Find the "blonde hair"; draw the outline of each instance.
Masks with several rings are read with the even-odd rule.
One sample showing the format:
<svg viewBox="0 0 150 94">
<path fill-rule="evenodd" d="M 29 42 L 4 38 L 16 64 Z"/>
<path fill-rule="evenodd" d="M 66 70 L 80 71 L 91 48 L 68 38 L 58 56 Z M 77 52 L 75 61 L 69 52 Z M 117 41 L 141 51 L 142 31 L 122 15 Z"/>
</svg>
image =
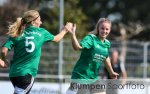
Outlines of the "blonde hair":
<svg viewBox="0 0 150 94">
<path fill-rule="evenodd" d="M 23 31 L 26 27 L 27 25 L 31 25 L 31 22 L 35 20 L 39 17 L 39 12 L 35 10 L 30 10 L 26 12 L 25 12 L 23 16 L 24 17 L 18 17 L 16 21 L 8 26 L 8 33 L 7 34 L 12 37 L 17 37 L 21 35 L 22 35 Z"/>
<path fill-rule="evenodd" d="M 110 20 L 107 18 L 100 18 L 97 23 L 93 31 L 90 32 L 90 34 L 94 34 L 97 35 L 99 30 L 99 27 L 101 23 L 106 22 L 110 24 L 111 25 L 112 25 Z"/>
</svg>

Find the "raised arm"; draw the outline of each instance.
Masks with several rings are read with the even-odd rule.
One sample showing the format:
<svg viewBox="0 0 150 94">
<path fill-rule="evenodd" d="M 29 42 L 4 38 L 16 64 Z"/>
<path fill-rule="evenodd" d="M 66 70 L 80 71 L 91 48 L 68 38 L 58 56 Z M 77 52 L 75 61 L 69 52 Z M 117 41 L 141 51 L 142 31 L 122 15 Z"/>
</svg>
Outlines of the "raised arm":
<svg viewBox="0 0 150 94">
<path fill-rule="evenodd" d="M 82 47 L 79 43 L 78 41 L 75 33 L 76 29 L 76 25 L 74 25 L 73 30 L 71 34 L 71 37 L 72 45 L 75 51 L 76 50 L 81 50 L 82 48 Z"/>
<path fill-rule="evenodd" d="M 76 29 L 76 24 L 70 23 L 69 24 L 71 28 L 72 29 L 68 30 L 70 32 L 71 36 L 72 45 L 75 51 L 76 50 L 81 50 L 82 48 L 82 47 L 79 43 L 78 41 L 75 33 Z"/>
<path fill-rule="evenodd" d="M 117 79 L 117 77 L 119 74 L 113 71 L 111 64 L 110 59 L 108 56 L 104 62 L 107 70 L 108 70 L 109 74 L 110 75 L 112 79 Z"/>
<path fill-rule="evenodd" d="M 54 36 L 54 40 L 52 41 L 59 42 L 61 40 L 68 31 L 63 27 L 60 33 Z"/>
</svg>

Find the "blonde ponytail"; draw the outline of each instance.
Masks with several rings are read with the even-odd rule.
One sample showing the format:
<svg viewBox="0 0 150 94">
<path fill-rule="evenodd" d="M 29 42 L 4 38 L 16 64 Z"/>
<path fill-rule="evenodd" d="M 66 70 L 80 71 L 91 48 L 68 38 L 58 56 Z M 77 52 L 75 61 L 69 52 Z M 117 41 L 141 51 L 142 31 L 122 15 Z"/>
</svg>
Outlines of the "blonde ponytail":
<svg viewBox="0 0 150 94">
<path fill-rule="evenodd" d="M 15 22 L 8 26 L 8 30 L 9 32 L 7 34 L 12 37 L 16 37 L 21 36 L 26 26 L 31 25 L 31 22 L 34 21 L 40 16 L 38 11 L 34 10 L 30 10 L 26 12 L 25 12 L 22 18 L 18 17 L 20 18 L 17 18 L 16 22 Z"/>
<path fill-rule="evenodd" d="M 22 18 L 20 17 L 18 18 L 17 18 L 16 22 L 15 22 L 8 26 L 8 30 L 9 32 L 7 34 L 12 37 L 17 37 L 21 35 L 22 35 L 23 31 L 25 27 L 26 26 L 22 24 Z"/>
</svg>

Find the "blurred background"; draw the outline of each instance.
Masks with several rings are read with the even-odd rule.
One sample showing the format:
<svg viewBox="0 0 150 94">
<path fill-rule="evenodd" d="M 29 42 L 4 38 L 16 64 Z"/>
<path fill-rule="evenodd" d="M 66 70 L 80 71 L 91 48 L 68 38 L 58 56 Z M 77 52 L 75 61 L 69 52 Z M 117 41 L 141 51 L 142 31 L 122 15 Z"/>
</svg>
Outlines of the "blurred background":
<svg viewBox="0 0 150 94">
<path fill-rule="evenodd" d="M 77 36 L 79 41 L 86 35 L 93 30 L 97 22 L 100 17 L 105 17 L 109 18 L 112 22 L 112 29 L 108 39 L 111 43 L 111 47 L 110 52 L 114 49 L 118 49 L 120 53 L 120 56 L 125 65 L 126 70 L 128 75 L 127 79 L 140 79 L 142 82 L 144 78 L 146 81 L 150 82 L 149 77 L 150 79 L 150 38 L 150 11 L 149 13 L 150 5 L 150 0 L 91 0 L 0 0 L 0 47 L 6 41 L 7 37 L 6 32 L 7 34 L 7 28 L 10 23 L 15 21 L 17 17 L 21 17 L 24 12 L 31 9 L 39 10 L 43 23 L 41 27 L 46 28 L 50 32 L 55 35 L 59 32 L 61 27 L 67 22 L 72 22 L 77 24 Z M 67 34 L 63 40 L 59 44 L 55 43 L 47 43 L 43 46 L 41 59 L 40 61 L 39 70 L 35 84 L 35 86 L 31 92 L 31 94 L 63 94 L 64 90 L 64 84 L 66 79 L 69 79 L 74 65 L 80 56 L 80 52 L 73 50 L 71 43 L 69 34 Z M 4 69 L 0 68 L 0 92 L 4 91 L 4 86 L 7 85 L 11 87 L 10 92 L 13 92 L 13 87 L 9 81 L 8 74 L 9 69 Z M 149 88 L 139 93 L 129 93 L 132 94 L 150 94 Z M 11 50 L 7 59 L 11 60 L 13 53 Z M 6 92 L 2 94 L 10 94 Z M 36 93 L 40 91 L 42 93 Z M 124 94 L 123 92 L 119 94 Z"/>
</svg>

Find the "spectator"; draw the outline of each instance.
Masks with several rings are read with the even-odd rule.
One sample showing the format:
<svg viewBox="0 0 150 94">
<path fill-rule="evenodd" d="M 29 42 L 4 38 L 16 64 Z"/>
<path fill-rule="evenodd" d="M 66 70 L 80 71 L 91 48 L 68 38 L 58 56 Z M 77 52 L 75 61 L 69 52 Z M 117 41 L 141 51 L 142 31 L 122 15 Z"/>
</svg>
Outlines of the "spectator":
<svg viewBox="0 0 150 94">
<path fill-rule="evenodd" d="M 114 71 L 120 75 L 116 78 L 120 79 L 120 81 L 118 80 L 114 81 L 109 79 L 112 79 L 111 78 L 109 75 L 109 74 L 106 68 L 104 68 L 107 80 L 108 79 L 110 80 L 108 80 L 108 84 L 110 84 L 109 82 L 111 82 L 111 84 L 118 84 L 118 82 L 122 81 L 121 82 L 121 83 L 123 86 L 126 82 L 127 75 L 125 67 L 123 62 L 121 62 L 121 60 L 119 58 L 119 54 L 118 50 L 113 50 L 111 54 L 111 64 Z M 107 94 L 118 94 L 118 90 L 116 89 L 109 88 L 106 90 Z"/>
</svg>

